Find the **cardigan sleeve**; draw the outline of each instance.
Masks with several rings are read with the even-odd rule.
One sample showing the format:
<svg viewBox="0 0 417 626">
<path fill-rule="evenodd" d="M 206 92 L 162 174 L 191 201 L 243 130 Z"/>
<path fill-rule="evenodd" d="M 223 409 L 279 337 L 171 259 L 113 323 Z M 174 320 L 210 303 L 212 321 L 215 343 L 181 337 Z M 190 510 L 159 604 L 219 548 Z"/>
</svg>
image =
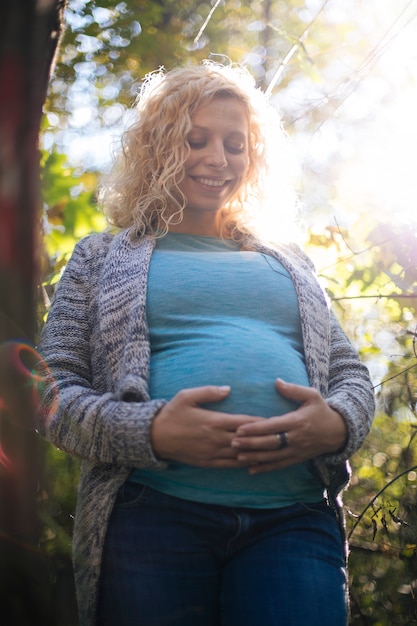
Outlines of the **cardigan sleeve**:
<svg viewBox="0 0 417 626">
<path fill-rule="evenodd" d="M 319 458 L 327 464 L 336 466 L 344 463 L 359 449 L 370 429 L 375 411 L 374 393 L 368 370 L 361 361 L 356 350 L 346 335 L 336 317 L 330 308 L 328 300 L 317 279 L 313 262 L 296 243 L 277 248 L 260 247 L 263 251 L 279 259 L 290 273 L 298 295 L 302 322 L 304 345 L 311 384 L 319 391 L 331 407 L 339 412 L 345 421 L 347 429 L 347 443 L 341 452 L 323 455 Z"/>
<path fill-rule="evenodd" d="M 371 427 L 375 409 L 375 402 L 374 393 L 368 369 L 360 360 L 358 353 L 345 333 L 327 301 L 327 311 L 326 318 L 329 326 L 328 335 L 329 366 L 324 381 L 317 380 L 317 385 L 329 405 L 341 414 L 347 427 L 347 442 L 341 452 L 325 455 L 322 458 L 327 465 L 339 465 L 348 460 L 361 446 Z M 315 289 L 321 289 L 316 279 L 316 274 L 313 262 L 297 245 L 291 244 L 289 248 L 299 261 L 303 263 L 304 268 L 313 278 L 315 282 Z"/>
<path fill-rule="evenodd" d="M 40 365 L 43 381 L 42 402 L 38 422 L 40 433 L 58 447 L 72 454 L 97 463 L 111 463 L 133 467 L 163 468 L 167 465 L 156 458 L 150 444 L 150 426 L 153 418 L 165 402 L 161 400 L 151 400 L 147 397 L 131 402 L 119 398 L 114 391 L 109 390 L 104 349 L 100 344 L 97 328 L 97 295 L 101 269 L 108 248 L 110 235 L 91 236 L 78 243 L 58 285 L 41 338 L 38 350 L 42 359 Z M 99 363 L 93 369 L 92 362 Z"/>
<path fill-rule="evenodd" d="M 341 327 L 334 313 L 330 310 L 330 355 L 328 392 L 326 398 L 327 403 L 341 414 L 346 423 L 348 434 L 347 442 L 342 452 L 324 456 L 326 463 L 334 465 L 344 462 L 360 448 L 371 427 L 375 409 L 375 401 L 373 389 L 368 370 L 360 360 L 356 350 Z"/>
</svg>

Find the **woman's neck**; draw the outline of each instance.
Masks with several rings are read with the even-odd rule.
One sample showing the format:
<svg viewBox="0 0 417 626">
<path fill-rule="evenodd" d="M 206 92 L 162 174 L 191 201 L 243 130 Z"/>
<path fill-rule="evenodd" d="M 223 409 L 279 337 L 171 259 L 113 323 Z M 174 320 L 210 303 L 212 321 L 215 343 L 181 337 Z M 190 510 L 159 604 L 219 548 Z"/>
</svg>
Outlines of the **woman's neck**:
<svg viewBox="0 0 417 626">
<path fill-rule="evenodd" d="M 169 231 L 192 235 L 199 235 L 217 237 L 221 237 L 221 229 L 219 212 L 214 213 L 209 211 L 205 212 L 188 212 L 185 208 L 183 215 L 183 220 L 179 223 L 169 225 Z"/>
</svg>

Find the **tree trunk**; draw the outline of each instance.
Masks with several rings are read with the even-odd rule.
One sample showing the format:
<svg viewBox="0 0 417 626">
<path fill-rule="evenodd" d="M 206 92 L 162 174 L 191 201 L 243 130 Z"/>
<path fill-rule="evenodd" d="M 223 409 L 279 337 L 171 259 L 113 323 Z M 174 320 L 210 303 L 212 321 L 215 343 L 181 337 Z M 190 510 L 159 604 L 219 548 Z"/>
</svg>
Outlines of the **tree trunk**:
<svg viewBox="0 0 417 626">
<path fill-rule="evenodd" d="M 43 105 L 61 29 L 65 0 L 2 0 L 2 16 L 0 22 L 0 590 L 2 623 L 22 626 L 54 623 L 49 616 L 50 599 L 42 588 L 42 570 L 39 553 L 39 526 L 37 518 L 40 467 L 39 456 L 40 445 L 34 427 L 35 378 L 31 371 L 34 358 L 33 343 L 36 331 L 35 289 L 38 283 L 38 221 L 40 217 L 40 198 L 38 138 Z"/>
</svg>

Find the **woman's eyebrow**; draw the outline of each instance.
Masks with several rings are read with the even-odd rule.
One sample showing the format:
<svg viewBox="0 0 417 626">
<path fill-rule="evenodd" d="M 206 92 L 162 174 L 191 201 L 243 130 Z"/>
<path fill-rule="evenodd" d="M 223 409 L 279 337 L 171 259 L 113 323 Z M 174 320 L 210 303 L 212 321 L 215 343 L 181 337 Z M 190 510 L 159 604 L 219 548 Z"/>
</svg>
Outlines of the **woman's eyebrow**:
<svg viewBox="0 0 417 626">
<path fill-rule="evenodd" d="M 246 137 L 246 133 L 242 131 L 235 129 L 237 130 L 231 130 L 228 134 L 227 132 L 227 136 L 235 135 L 240 137 L 243 139 L 247 138 Z M 197 125 L 193 125 L 190 131 L 191 132 L 195 130 L 206 131 L 210 132 L 211 129 L 207 127 Z"/>
</svg>

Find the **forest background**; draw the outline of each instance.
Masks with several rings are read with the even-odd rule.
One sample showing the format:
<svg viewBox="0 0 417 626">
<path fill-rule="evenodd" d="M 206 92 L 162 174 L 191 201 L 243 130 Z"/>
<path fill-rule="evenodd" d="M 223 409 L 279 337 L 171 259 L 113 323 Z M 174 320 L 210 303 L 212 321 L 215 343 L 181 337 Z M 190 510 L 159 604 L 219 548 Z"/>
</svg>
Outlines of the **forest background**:
<svg viewBox="0 0 417 626">
<path fill-rule="evenodd" d="M 32 338 L 34 343 L 45 319 L 53 290 L 77 240 L 92 231 L 107 227 L 97 207 L 95 194 L 100 177 L 110 160 L 111 148 L 129 119 L 129 110 L 146 72 L 210 58 L 221 63 L 243 62 L 280 111 L 298 167 L 297 186 L 301 206 L 298 239 L 313 259 L 339 318 L 370 370 L 378 400 L 378 411 L 371 434 L 352 460 L 353 476 L 345 501 L 350 548 L 351 624 L 379 626 L 417 624 L 417 484 L 416 413 L 417 351 L 416 347 L 417 267 L 417 116 L 417 0 L 366 0 L 229 0 L 206 2 L 183 0 L 127 0 L 117 3 L 106 0 L 69 0 L 65 12 L 65 26 L 45 104 L 40 137 L 43 204 L 38 213 L 43 244 L 37 294 L 37 325 Z M 77 626 L 70 562 L 70 545 L 78 471 L 78 463 L 33 435 L 30 458 L 36 467 L 36 540 L 29 546 L 12 538 L 18 548 L 17 559 L 7 536 L 7 556 L 14 559 L 12 570 L 0 570 L 2 593 L 16 624 Z M 6 383 L 0 387 L 0 478 L 13 470 L 13 437 L 9 436 Z M 0 356 L 30 361 L 31 349 L 16 330 L 20 343 L 1 345 Z M 278 203 L 264 217 L 269 233 L 280 232 L 286 224 Z M 0 374 L 7 379 L 1 357 Z"/>
</svg>

